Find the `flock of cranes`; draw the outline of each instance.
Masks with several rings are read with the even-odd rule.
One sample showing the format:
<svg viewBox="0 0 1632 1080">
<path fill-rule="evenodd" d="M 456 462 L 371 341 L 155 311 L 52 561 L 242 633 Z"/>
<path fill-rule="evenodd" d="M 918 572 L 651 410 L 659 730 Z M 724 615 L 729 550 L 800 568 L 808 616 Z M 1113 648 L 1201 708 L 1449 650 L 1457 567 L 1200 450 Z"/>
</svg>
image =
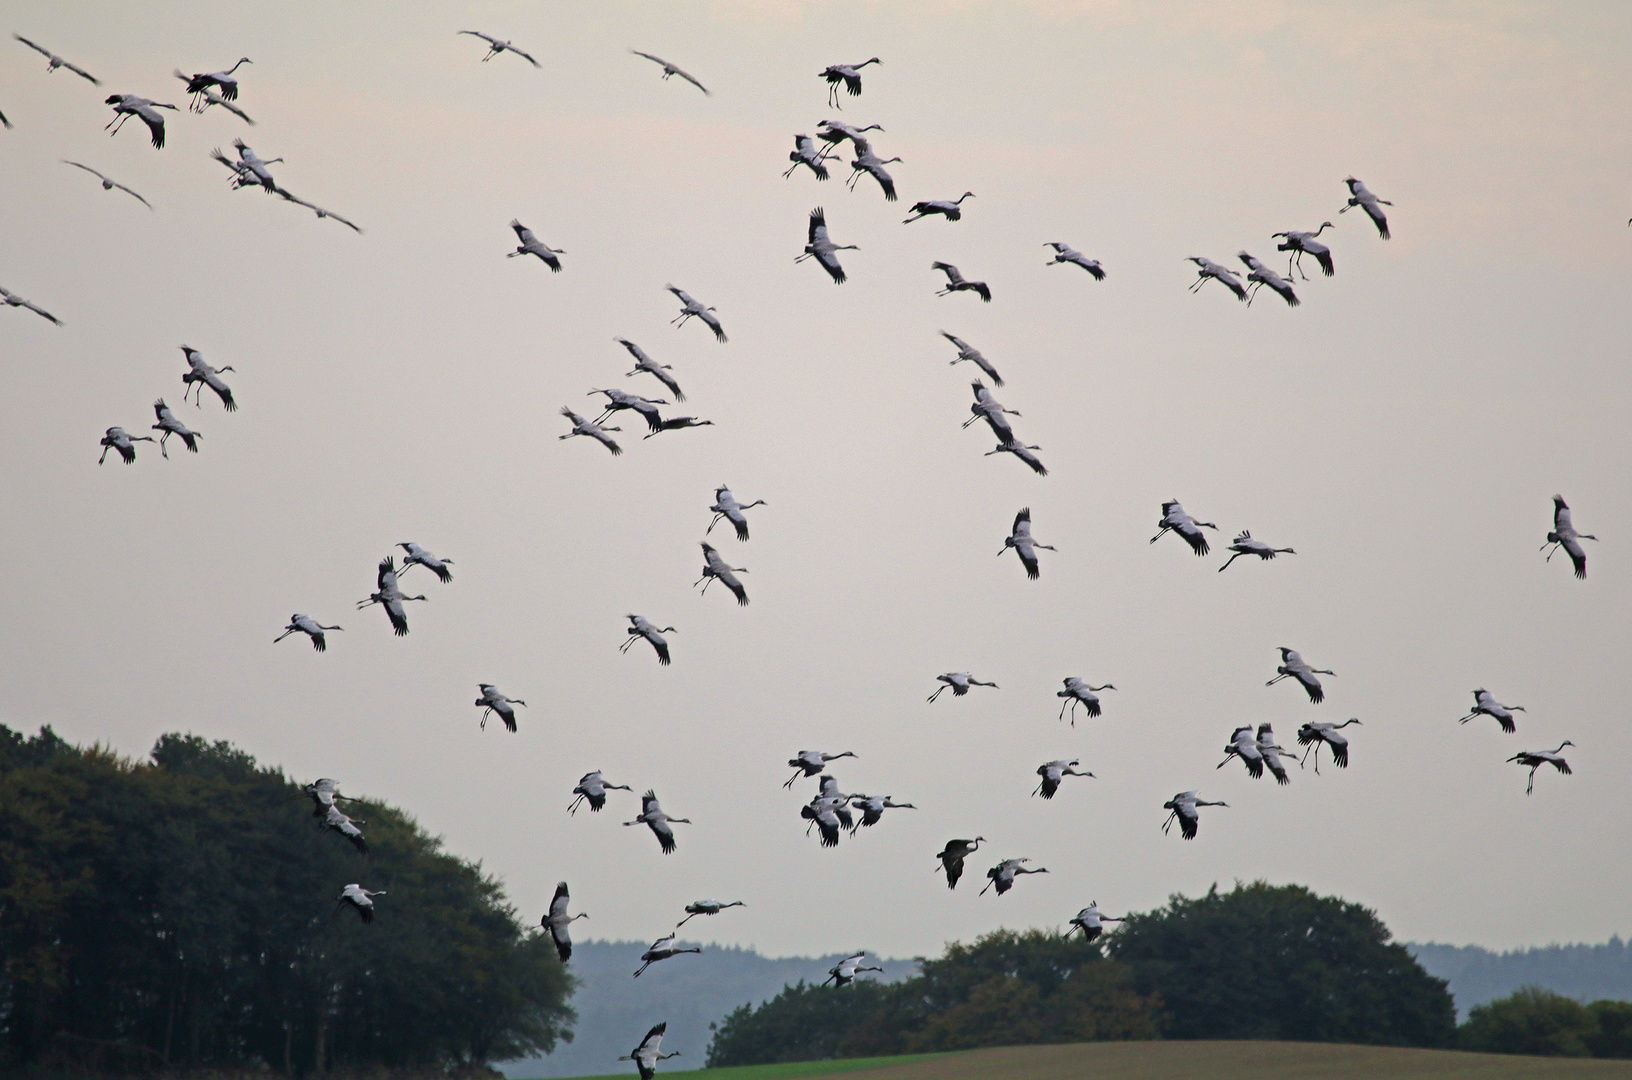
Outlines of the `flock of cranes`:
<svg viewBox="0 0 1632 1080">
<path fill-rule="evenodd" d="M 687 400 L 671 365 L 658 363 L 632 340 L 616 337 L 636 364 L 625 376 L 650 375 L 670 397 L 650 398 L 613 387 L 589 389 L 605 400 L 595 420 L 561 407 L 572 428 L 558 439 L 588 436 L 617 457 L 624 450 L 612 436 L 625 430 L 606 421 L 626 413 L 645 421 L 647 439 L 663 432 L 712 425 L 713 420 L 663 414 L 661 407 Z M 856 753 L 801 750 L 787 763 L 795 772 L 782 786 L 815 779 L 818 790 L 798 811 L 825 849 L 880 823 L 887 811 L 917 808 L 892 796 L 843 791 L 827 766 Z M 1284 276 L 1243 249 L 1238 255 L 1247 275 L 1198 255 L 1189 258 L 1198 268 L 1191 292 L 1214 280 L 1247 304 L 1265 286 L 1291 306 L 1300 305 L 1293 279 L 1310 280 L 1300 260 L 1307 254 L 1328 279 L 1336 274 L 1333 251 L 1320 237 L 1335 225 L 1325 220 L 1311 231 L 1289 229 L 1271 235 L 1289 259 Z M 1291 782 L 1285 759 L 1313 760 L 1317 775 L 1322 746 L 1339 768 L 1347 768 L 1349 741 L 1342 729 L 1362 723 L 1353 717 L 1341 723 L 1307 721 L 1296 732 L 1302 755 L 1279 746 L 1270 723 L 1234 727 L 1218 769 L 1237 758 L 1255 780 L 1268 772 L 1280 786 Z M 803 167 L 819 182 L 830 179 L 829 165 L 847 142 L 854 152 L 849 185 L 871 175 L 888 201 L 897 201 L 895 180 L 884 167 L 902 159 L 880 157 L 867 133 L 885 129 L 824 119 L 813 137 L 796 133 L 785 179 Z M 402 564 L 389 554 L 377 566 L 374 592 L 356 604 L 357 610 L 380 605 L 397 637 L 409 633 L 406 603 L 428 601 L 425 594 L 407 595 L 400 583 L 412 567 L 420 567 L 450 585 L 454 562 L 412 542 L 401 542 Z M 1022 414 L 1001 404 L 979 377 L 965 428 L 984 421 L 998 443 L 986 456 L 1010 453 L 1041 477 L 1048 474 L 1033 445 L 1022 441 L 1009 420 Z M 284 158 L 264 158 L 240 138 L 233 139 L 236 160 L 217 149 L 210 156 L 231 171 L 231 189 L 257 188 L 360 231 L 352 222 L 296 197 L 278 183 L 270 169 Z M 135 463 L 137 441 L 157 442 L 164 459 L 172 435 L 196 455 L 202 434 L 187 427 L 161 398 L 154 403 L 158 439 L 114 426 L 104 432 L 100 465 L 112 450 L 127 464 Z M 243 56 L 228 69 L 175 77 L 184 82 L 193 114 L 218 106 L 253 125 L 240 105 L 239 69 L 254 61 Z M 305 787 L 321 829 L 339 834 L 366 858 L 369 848 L 361 827 L 368 822 L 347 815 L 337 781 L 325 778 Z M 808 213 L 805 247 L 795 262 L 814 260 L 836 285 L 849 280 L 837 253 L 861 248 L 833 241 L 825 211 L 819 206 Z M 164 148 L 166 115 L 179 107 L 128 93 L 106 97 L 115 114 L 106 127 L 114 135 L 134 116 L 147 127 L 153 147 Z M 1217 523 L 1197 520 L 1175 499 L 1162 503 L 1153 543 L 1171 531 L 1199 557 L 1211 552 L 1206 530 L 1218 531 Z M 637 978 L 652 964 L 701 949 L 678 945 L 677 934 L 691 919 L 744 905 L 742 901 L 697 900 L 685 906 L 685 917 L 643 952 Z M 235 368 L 210 366 L 198 350 L 185 345 L 184 401 L 208 387 L 228 412 L 238 409 L 233 392 L 221 377 Z M 1574 529 L 1568 504 L 1555 495 L 1553 525 L 1542 551 L 1568 553 L 1577 578 L 1586 577 L 1586 555 L 1580 541 L 1597 538 Z M 1031 509 L 1019 509 L 997 555 L 1014 551 L 1031 582 L 1042 577 L 1038 551 L 1058 549 L 1033 537 Z M 741 543 L 750 541 L 748 510 L 769 504 L 764 498 L 742 503 L 727 485 L 716 487 L 705 538 L 724 520 Z M 1073 675 L 1062 680 L 1060 719 L 1075 723 L 1079 706 L 1090 719 L 1102 716 L 1100 693 L 1117 687 Z M 648 789 L 630 826 L 646 825 L 664 856 L 679 848 L 672 825 L 691 822 L 664 812 L 654 789 Z M 1189 789 L 1164 802 L 1164 834 L 1177 822 L 1184 840 L 1197 838 L 1202 807 L 1228 807 Z M 571 923 L 587 913 L 569 914 L 570 891 L 562 881 L 541 921 L 564 964 L 572 958 Z M 1313 667 L 1293 648 L 1280 647 L 1281 661 L 1268 685 L 1290 678 L 1303 687 L 1311 706 L 1325 701 L 1320 676 L 1335 672 Z M 700 588 L 719 582 L 743 606 L 750 602 L 738 568 L 704 538 Z M 882 62 L 876 56 L 859 64 L 834 64 L 821 72 L 832 108 L 862 92 L 862 69 Z M 662 666 L 672 663 L 667 635 L 679 632 L 631 612 L 621 652 L 644 640 Z M 592 770 L 572 789 L 569 816 L 586 803 L 593 814 L 603 811 L 613 791 L 634 791 L 632 785 L 608 783 L 600 770 Z M 479 683 L 480 729 L 495 715 L 512 734 L 518 731 L 516 707 L 528 704 L 488 683 Z M 1035 794 L 1052 801 L 1067 778 L 1095 778 L 1076 758 L 1060 758 L 1038 765 Z M 665 286 L 682 307 L 671 322 L 679 328 L 695 317 L 723 344 L 729 340 L 717 311 L 671 283 Z M 1348 198 L 1339 215 L 1359 207 L 1385 241 L 1390 235 L 1384 201 L 1354 177 L 1347 178 Z M 549 246 L 518 219 L 509 221 L 518 245 L 506 257 L 534 256 L 556 273 L 562 272 L 564 250 Z M 984 892 L 1008 893 L 1022 876 L 1049 872 L 1025 856 L 1001 859 L 987 871 Z M 967 859 L 988 841 L 979 837 L 949 840 L 935 857 L 950 889 L 956 889 Z M 948 225 L 961 221 L 970 190 L 955 198 L 914 201 L 904 225 L 937 216 Z M 1228 545 L 1220 573 L 1244 554 L 1268 562 L 1295 549 L 1273 546 L 1242 529 Z M 1561 751 L 1575 744 L 1565 739 L 1555 750 L 1521 751 L 1507 760 L 1529 769 L 1526 794 L 1532 793 L 1536 770 L 1549 764 L 1562 776 L 1572 772 Z M 936 296 L 972 293 L 991 304 L 994 294 L 987 282 L 967 279 L 957 266 L 939 259 L 930 265 L 947 279 Z M 958 351 L 949 364 L 970 363 L 996 388 L 1006 385 L 993 362 L 963 338 L 944 330 L 938 332 Z M 1501 704 L 1482 687 L 1463 723 L 1487 715 L 1511 735 L 1523 706 Z M 666 1025 L 659 1023 L 627 1057 L 650 1080 L 658 1062 L 677 1055 L 660 1052 Z M 328 633 L 344 629 L 296 612 L 275 642 L 297 633 L 306 635 L 316 653 L 326 651 Z M 1100 283 L 1108 276 L 1101 263 L 1063 241 L 1049 241 L 1054 256 L 1044 265 L 1075 265 Z M 939 685 L 926 699 L 934 703 L 948 688 L 959 699 L 975 687 L 998 689 L 997 684 L 961 670 L 935 676 Z M 352 883 L 336 899 L 336 911 L 349 906 L 366 924 L 375 918 L 375 898 L 387 895 Z M 1102 914 L 1093 902 L 1069 921 L 1070 930 L 1094 941 L 1115 918 Z M 829 970 L 826 982 L 841 987 L 877 967 L 865 965 L 866 952 L 851 955 Z M 479 31 L 462 30 L 488 44 L 483 64 L 508 51 L 538 69 L 539 61 L 511 42 Z M 47 71 L 63 68 L 101 86 L 96 77 L 19 34 L 15 40 L 48 58 Z M 675 64 L 647 52 L 630 51 L 662 67 L 662 80 L 676 76 L 710 96 L 702 82 Z M 121 190 L 154 210 L 145 197 L 84 163 L 62 162 L 95 176 L 104 190 Z M 33 311 L 56 325 L 62 322 L 45 310 L 0 287 L 0 303 Z"/>
</svg>

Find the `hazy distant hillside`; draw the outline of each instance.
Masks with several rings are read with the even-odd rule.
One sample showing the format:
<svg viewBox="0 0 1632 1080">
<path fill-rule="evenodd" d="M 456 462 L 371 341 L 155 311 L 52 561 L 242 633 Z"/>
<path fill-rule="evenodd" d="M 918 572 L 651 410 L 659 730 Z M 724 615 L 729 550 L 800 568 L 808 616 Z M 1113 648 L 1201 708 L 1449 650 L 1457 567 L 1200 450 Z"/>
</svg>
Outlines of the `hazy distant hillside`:
<svg viewBox="0 0 1632 1080">
<path fill-rule="evenodd" d="M 1478 947 L 1435 944 L 1407 944 L 1407 948 L 1432 975 L 1448 980 L 1461 1019 L 1472 1007 L 1507 995 L 1522 986 L 1535 985 L 1584 1001 L 1603 999 L 1632 1000 L 1632 949 L 1617 936 L 1600 945 L 1558 945 L 1499 953 Z"/>
<path fill-rule="evenodd" d="M 570 968 L 581 984 L 570 1003 L 578 1014 L 574 1043 L 562 1044 L 548 1057 L 504 1064 L 503 1069 L 511 1077 L 563 1077 L 633 1070 L 615 1059 L 633 1048 L 655 1022 L 669 1022 L 663 1050 L 680 1050 L 683 1055 L 671 1068 L 700 1068 L 711 1036 L 708 1025 L 745 1002 L 762 1003 L 798 979 L 820 982 L 842 954 L 817 958 L 768 958 L 748 949 L 706 946 L 702 954 L 679 956 L 652 966 L 637 982 L 631 976 L 647 943 L 633 941 L 576 943 Z M 915 962 L 868 959 L 887 968 L 883 977 L 892 982 L 916 973 Z"/>
</svg>

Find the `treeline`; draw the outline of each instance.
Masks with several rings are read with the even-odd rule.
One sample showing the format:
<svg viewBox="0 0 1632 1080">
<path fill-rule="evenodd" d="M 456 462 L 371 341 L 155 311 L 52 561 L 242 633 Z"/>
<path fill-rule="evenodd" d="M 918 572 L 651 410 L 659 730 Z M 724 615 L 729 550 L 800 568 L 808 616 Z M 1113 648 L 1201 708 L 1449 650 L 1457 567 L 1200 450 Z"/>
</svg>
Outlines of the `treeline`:
<svg viewBox="0 0 1632 1080">
<path fill-rule="evenodd" d="M 1146 1039 L 1274 1039 L 1436 1047 L 1456 1045 L 1454 1006 L 1445 982 L 1428 975 L 1369 909 L 1296 886 L 1273 886 L 1260 882 L 1191 899 L 1175 895 L 1164 908 L 1130 916 L 1115 933 L 1093 943 L 1042 931 L 995 931 L 968 945 L 952 943 L 940 959 L 921 960 L 921 975 L 889 986 L 863 980 L 844 988 L 796 984 L 756 1009 L 746 1005 L 729 1014 L 716 1028 L 707 1063 L 718 1066 L 1066 1041 Z"/>
<path fill-rule="evenodd" d="M 76 748 L 44 729 L 33 739 L 0 728 L 0 1070 L 41 1074 L 268 1069 L 293 1078 L 380 1071 L 479 1072 L 484 1063 L 548 1051 L 569 1033 L 571 981 L 546 937 L 522 927 L 495 880 L 445 851 L 402 812 L 378 803 L 348 802 L 348 813 L 366 821 L 367 859 L 340 836 L 321 832 L 299 785 L 227 744 L 179 734 L 161 737 L 147 763 L 125 759 L 98 747 Z M 386 893 L 371 924 L 335 907 L 341 888 L 352 881 Z"/>
</svg>

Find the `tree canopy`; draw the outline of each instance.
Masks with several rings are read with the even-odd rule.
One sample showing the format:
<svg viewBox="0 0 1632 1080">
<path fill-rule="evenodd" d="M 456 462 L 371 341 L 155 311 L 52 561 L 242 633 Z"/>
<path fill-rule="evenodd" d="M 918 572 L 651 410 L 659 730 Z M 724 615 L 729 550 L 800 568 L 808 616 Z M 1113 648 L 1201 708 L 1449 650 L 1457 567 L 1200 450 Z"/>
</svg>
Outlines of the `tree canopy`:
<svg viewBox="0 0 1632 1080">
<path fill-rule="evenodd" d="M 71 1065 L 84 1071 L 126 1071 L 156 1067 L 269 1067 L 292 1077 L 387 1067 L 448 1069 L 550 1051 L 558 1039 L 571 1039 L 570 980 L 546 937 L 519 924 L 497 881 L 448 853 L 401 811 L 370 801 L 347 802 L 347 813 L 366 822 L 367 858 L 314 821 L 300 786 L 227 743 L 169 734 L 158 740 L 149 763 L 126 760 L 100 747 L 74 748 L 46 728 L 33 738 L 0 729 L 0 1067 Z M 386 893 L 371 924 L 335 907 L 341 888 L 353 881 Z"/>
<path fill-rule="evenodd" d="M 1159 1037 L 1161 1026 L 1160 1001 L 1133 990 L 1131 974 L 1124 966 L 1105 959 L 1096 943 L 1064 939 L 1052 932 L 998 930 L 968 945 L 952 943 L 939 960 L 920 959 L 921 975 L 891 985 L 861 979 L 846 988 L 794 985 L 758 1008 L 744 1005 L 722 1020 L 709 1049 L 710 1067 L 846 1056 L 870 1056 L 1028 1043 Z"/>
<path fill-rule="evenodd" d="M 1454 1040 L 1456 1015 L 1445 981 L 1429 976 L 1370 909 L 1296 885 L 1273 886 L 1261 881 L 1191 899 L 1175 895 L 1165 907 L 1131 916 L 1108 938 L 1110 955 L 1132 968 L 1140 991 L 1160 994 L 1171 1016 L 1171 1037 L 1201 1039 L 1278 1039 L 1444 1047 Z"/>
<path fill-rule="evenodd" d="M 1586 1004 L 1540 987 L 1524 987 L 1507 997 L 1474 1007 L 1458 1032 L 1458 1044 L 1462 1049 L 1487 1052 L 1551 1056 L 1632 1058 L 1632 1002 L 1601 1000 Z"/>
</svg>

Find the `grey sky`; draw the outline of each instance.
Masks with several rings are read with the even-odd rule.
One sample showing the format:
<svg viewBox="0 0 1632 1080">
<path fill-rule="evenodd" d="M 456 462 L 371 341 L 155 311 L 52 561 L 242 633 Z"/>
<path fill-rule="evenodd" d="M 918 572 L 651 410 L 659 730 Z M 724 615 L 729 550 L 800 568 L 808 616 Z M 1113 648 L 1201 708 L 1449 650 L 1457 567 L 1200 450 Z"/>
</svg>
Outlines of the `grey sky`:
<svg viewBox="0 0 1632 1080">
<path fill-rule="evenodd" d="M 0 309 L 9 418 L 0 428 L 7 562 L 0 721 L 141 754 L 168 729 L 230 739 L 269 762 L 407 807 L 451 848 L 500 875 L 529 921 L 564 877 L 597 936 L 655 938 L 701 895 L 750 903 L 691 931 L 775 953 L 923 952 L 1001 925 L 1059 925 L 1091 898 L 1115 914 L 1242 877 L 1298 882 L 1374 905 L 1402 938 L 1507 946 L 1624 934 L 1628 573 L 1628 318 L 1632 13 L 1620 4 L 591 4 L 103 5 L 21 2 L 8 25 L 102 77 L 100 90 L 0 41 L 2 284 L 67 322 Z M 656 393 L 612 337 L 670 364 L 707 428 L 644 441 L 626 420 L 623 458 L 558 434 L 595 385 Z M 1302 308 L 1187 292 L 1193 254 L 1231 263 L 1243 246 L 1276 266 L 1270 233 L 1330 220 L 1338 276 L 1299 284 Z M 830 852 L 805 837 L 782 762 L 803 748 L 856 751 L 834 770 L 845 787 L 917 803 Z M 1298 771 L 1286 790 L 1215 765 L 1233 724 L 1270 721 L 1288 746 L 1301 721 L 1360 716 L 1350 770 Z M 827 116 L 878 124 L 903 199 L 780 173 L 795 134 Z M 182 103 L 171 69 L 216 70 L 240 57 L 251 128 L 222 113 L 172 116 L 163 152 L 135 125 L 109 141 L 107 92 Z M 944 327 L 985 350 L 1052 475 L 1036 477 L 963 421 L 973 373 L 935 333 Z M 757 499 L 751 543 L 714 537 L 747 578 L 751 607 L 691 591 L 714 485 Z M 1170 496 L 1230 535 L 1242 528 L 1299 554 L 1218 573 L 1172 538 L 1145 544 Z M 352 603 L 371 591 L 376 561 L 408 539 L 456 559 L 451 586 L 414 570 L 407 639 Z M 563 813 L 576 777 L 594 767 L 696 820 L 664 859 L 622 792 L 602 816 Z M 104 427 L 146 431 L 158 395 L 204 435 L 201 453 L 94 466 Z M 207 152 L 237 136 L 272 158 L 282 185 L 364 226 L 363 236 L 257 191 L 231 192 Z M 1586 583 L 1537 554 L 1557 490 L 1597 535 Z M 239 412 L 181 406 L 182 342 L 234 367 Z M 1190 844 L 1160 833 L 1163 800 L 1188 787 L 1227 801 Z M 847 286 L 793 260 L 817 204 L 846 252 Z M 1059 724 L 1054 693 L 1067 674 L 1116 683 L 1102 720 Z M 1336 672 L 1321 707 L 1271 678 L 1281 644 Z M 1048 551 L 1039 583 L 994 553 L 1024 505 Z M 1516 736 L 1456 722 L 1477 685 L 1527 707 Z M 981 833 L 993 842 L 954 894 L 930 870 L 942 841 Z M 1508 755 L 1570 738 L 1575 776 L 1539 775 L 1533 797 Z M 1390 243 L 1341 207 L 1351 172 L 1394 203 Z M 677 626 L 670 669 L 641 646 L 619 655 L 625 611 Z M 717 307 L 732 340 L 671 326 L 670 281 Z M 519 735 L 476 727 L 478 681 L 527 700 Z M 991 861 L 1023 854 L 1050 868 L 1001 899 L 974 896 Z M 861 96 L 829 112 L 820 68 L 877 55 Z M 514 216 L 565 252 L 565 273 L 505 257 Z M 1077 756 L 1099 779 L 1070 782 L 1051 804 L 1029 797 L 1038 763 Z M 294 610 L 345 626 L 325 655 L 274 637 Z M 976 192 L 962 222 L 899 223 L 911 201 Z M 991 283 L 995 300 L 936 296 L 935 258 Z M 962 668 L 1003 687 L 926 705 L 936 674 Z M 1104 260 L 1108 281 L 1043 263 L 1051 239 Z M 460 28 L 510 36 L 544 65 L 496 57 Z M 88 163 L 147 196 L 156 213 L 57 160 Z M 673 59 L 715 92 L 669 81 L 630 47 Z"/>
</svg>

